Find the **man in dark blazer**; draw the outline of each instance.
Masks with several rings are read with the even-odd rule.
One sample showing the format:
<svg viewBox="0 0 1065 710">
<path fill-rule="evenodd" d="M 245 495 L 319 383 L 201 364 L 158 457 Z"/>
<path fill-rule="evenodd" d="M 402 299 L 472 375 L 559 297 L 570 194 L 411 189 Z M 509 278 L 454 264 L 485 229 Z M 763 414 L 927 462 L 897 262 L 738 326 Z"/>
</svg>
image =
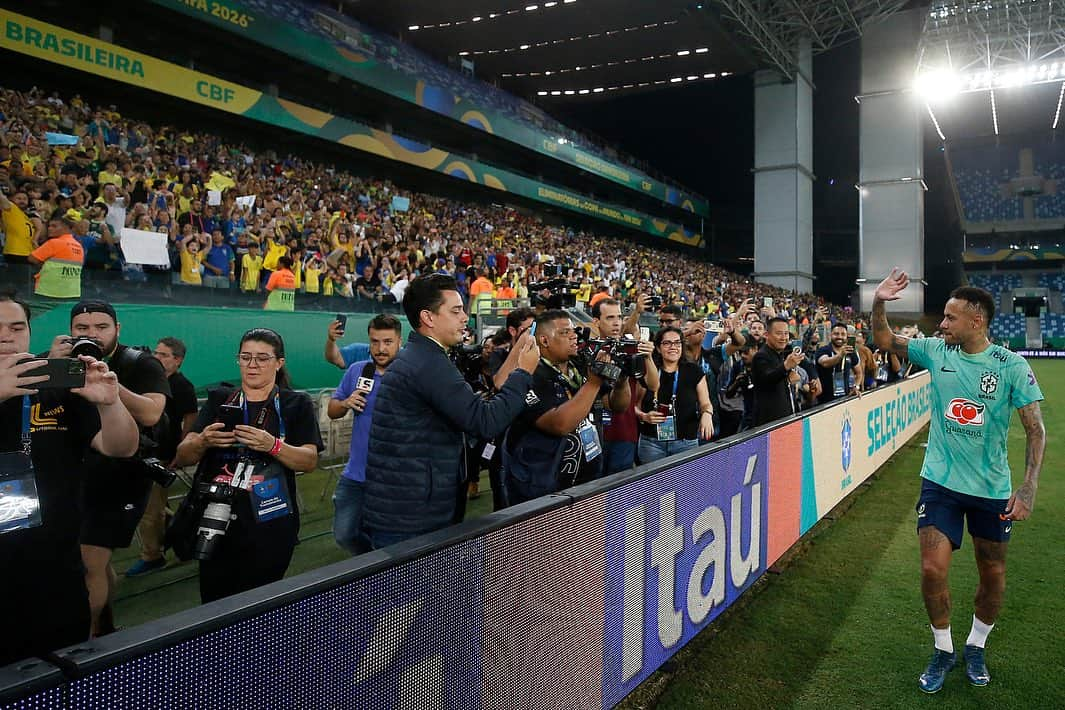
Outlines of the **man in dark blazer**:
<svg viewBox="0 0 1065 710">
<path fill-rule="evenodd" d="M 523 332 L 514 343 L 510 357 L 516 358 L 516 367 L 493 399 L 485 400 L 473 392 L 449 358 L 449 349 L 461 343 L 468 320 L 453 276 L 434 274 L 413 279 L 405 295 L 402 306 L 414 332 L 381 379 L 369 439 L 363 520 L 363 543 L 375 550 L 461 521 L 463 508 L 458 504 L 465 492 L 464 433 L 468 433 L 482 440 L 490 440 L 502 433 L 523 410 L 531 385 L 531 375 L 539 362 L 539 352 L 528 333 Z"/>
<path fill-rule="evenodd" d="M 804 357 L 801 350 L 794 352 L 789 348 L 790 334 L 787 320 L 775 316 L 767 322 L 765 343 L 754 356 L 751 366 L 751 375 L 755 391 L 756 413 L 756 425 L 762 425 L 793 414 L 797 411 L 789 375 L 800 364 Z"/>
</svg>

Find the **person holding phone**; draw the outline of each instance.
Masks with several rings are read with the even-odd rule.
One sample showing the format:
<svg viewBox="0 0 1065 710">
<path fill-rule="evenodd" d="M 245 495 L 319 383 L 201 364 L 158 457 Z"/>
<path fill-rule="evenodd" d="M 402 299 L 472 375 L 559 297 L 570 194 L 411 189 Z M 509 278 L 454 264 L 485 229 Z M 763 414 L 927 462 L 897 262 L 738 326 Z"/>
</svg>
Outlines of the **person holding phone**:
<svg viewBox="0 0 1065 710">
<path fill-rule="evenodd" d="M 0 566 L 9 580 L 4 589 L 4 604 L 12 613 L 0 638 L 0 666 L 86 640 L 91 621 L 88 593 L 79 545 L 79 508 L 86 454 L 90 449 L 107 456 L 124 457 L 134 454 L 139 444 L 138 426 L 120 399 L 117 377 L 105 364 L 84 356 L 78 359 L 84 364 L 84 386 L 72 389 L 59 389 L 44 375 L 27 375 L 47 362 L 30 356 L 30 308 L 11 294 L 0 293 L 0 488 L 5 494 L 0 505 Z"/>
<path fill-rule="evenodd" d="M 244 485 L 234 491 L 230 524 L 210 559 L 200 561 L 200 596 L 204 603 L 281 579 L 286 571 L 297 542 L 300 522 L 296 490 L 295 471 L 313 471 L 317 466 L 319 454 L 324 448 L 310 396 L 291 389 L 285 365 L 284 342 L 275 331 L 265 328 L 253 328 L 242 335 L 237 354 L 241 377 L 240 387 L 212 389 L 188 435 L 179 444 L 173 467 L 198 464 L 195 481 L 231 485 L 239 468 L 253 471 Z"/>
<path fill-rule="evenodd" d="M 337 483 L 333 497 L 334 509 L 333 534 L 338 545 L 353 555 L 364 552 L 360 536 L 369 436 L 378 384 L 402 345 L 402 325 L 395 316 L 380 313 L 369 323 L 367 331 L 370 344 L 370 358 L 350 365 L 328 403 L 327 412 L 330 419 L 341 419 L 350 413 L 354 417 L 348 461 Z"/>
<path fill-rule="evenodd" d="M 863 379 L 861 363 L 855 347 L 855 336 L 850 334 L 846 325 L 838 322 L 830 331 L 830 342 L 815 353 L 815 357 L 822 391 L 817 401 L 820 405 L 842 397 L 858 393 Z"/>
<path fill-rule="evenodd" d="M 706 380 L 699 365 L 684 359 L 684 336 L 680 328 L 670 326 L 660 329 L 654 337 L 655 352 L 653 356 L 659 372 L 657 389 L 648 389 L 636 411 L 640 426 L 640 441 L 638 449 L 640 462 L 644 464 L 697 447 L 699 439 L 710 440 L 713 436 L 713 409 Z"/>
</svg>

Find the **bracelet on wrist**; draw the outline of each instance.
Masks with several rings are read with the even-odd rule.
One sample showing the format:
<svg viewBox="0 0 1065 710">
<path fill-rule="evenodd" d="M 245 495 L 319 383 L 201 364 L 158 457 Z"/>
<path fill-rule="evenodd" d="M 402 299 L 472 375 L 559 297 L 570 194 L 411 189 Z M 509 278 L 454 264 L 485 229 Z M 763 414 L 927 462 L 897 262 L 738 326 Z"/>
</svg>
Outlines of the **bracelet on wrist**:
<svg viewBox="0 0 1065 710">
<path fill-rule="evenodd" d="M 269 455 L 277 457 L 281 450 L 283 445 L 283 441 L 279 438 L 275 438 L 274 446 L 269 450 Z"/>
</svg>

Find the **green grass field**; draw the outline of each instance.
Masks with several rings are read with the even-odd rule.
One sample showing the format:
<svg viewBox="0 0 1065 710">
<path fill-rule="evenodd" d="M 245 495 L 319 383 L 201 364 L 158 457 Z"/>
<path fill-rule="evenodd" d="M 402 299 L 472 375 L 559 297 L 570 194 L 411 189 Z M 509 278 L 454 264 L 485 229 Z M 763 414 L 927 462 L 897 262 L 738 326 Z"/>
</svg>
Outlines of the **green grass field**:
<svg viewBox="0 0 1065 710">
<path fill-rule="evenodd" d="M 986 688 L 969 687 L 961 667 L 954 670 L 938 695 L 925 696 L 915 682 L 931 654 L 932 642 L 919 590 L 919 559 L 913 509 L 919 486 L 917 476 L 923 456 L 923 434 L 899 452 L 874 480 L 845 503 L 837 521 L 820 523 L 782 566 L 783 574 L 767 574 L 745 598 L 674 657 L 667 669 L 652 676 L 623 703 L 624 708 L 958 708 L 1065 708 L 1065 468 L 1054 443 L 1065 422 L 1060 402 L 1065 394 L 1065 363 L 1044 362 L 1033 365 L 1047 401 L 1042 406 L 1049 441 L 1033 518 L 1015 526 L 1009 553 L 1006 602 L 986 648 L 992 683 Z M 952 629 L 956 648 L 961 648 L 969 631 L 976 580 L 971 542 L 955 554 L 951 570 L 953 599 Z M 1016 483 L 1023 472 L 1024 435 L 1016 416 L 1010 434 L 1010 461 Z"/>
</svg>

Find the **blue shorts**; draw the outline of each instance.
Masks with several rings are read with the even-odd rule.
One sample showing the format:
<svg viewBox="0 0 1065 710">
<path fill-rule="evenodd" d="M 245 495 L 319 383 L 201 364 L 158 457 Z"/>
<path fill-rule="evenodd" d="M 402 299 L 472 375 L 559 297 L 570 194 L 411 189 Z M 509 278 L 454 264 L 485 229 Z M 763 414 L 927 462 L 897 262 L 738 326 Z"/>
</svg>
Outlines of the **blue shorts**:
<svg viewBox="0 0 1065 710">
<path fill-rule="evenodd" d="M 969 535 L 995 542 L 1009 542 L 1013 521 L 1004 518 L 1008 499 L 985 498 L 956 492 L 922 477 L 922 486 L 919 500 L 916 507 L 918 532 L 922 527 L 934 526 L 948 537 L 954 550 L 960 549 L 963 535 L 963 521 L 967 519 Z"/>
</svg>

